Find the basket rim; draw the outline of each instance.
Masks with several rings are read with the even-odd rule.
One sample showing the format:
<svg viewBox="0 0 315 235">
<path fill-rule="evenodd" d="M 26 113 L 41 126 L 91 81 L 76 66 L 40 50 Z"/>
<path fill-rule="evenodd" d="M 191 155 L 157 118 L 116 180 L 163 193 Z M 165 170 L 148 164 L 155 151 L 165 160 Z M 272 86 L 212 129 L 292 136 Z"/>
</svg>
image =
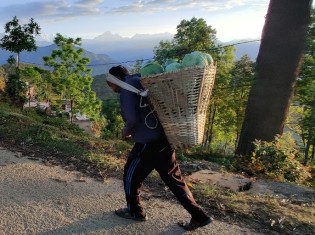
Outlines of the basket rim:
<svg viewBox="0 0 315 235">
<path fill-rule="evenodd" d="M 173 71 L 169 72 L 165 72 L 165 71 L 161 73 L 145 76 L 141 76 L 140 80 L 148 78 L 152 78 L 157 77 L 162 75 L 173 74 L 180 73 L 184 71 L 198 69 L 204 69 L 206 67 L 216 66 L 213 62 L 212 64 L 201 66 L 202 65 L 198 65 L 187 67 L 186 67 Z"/>
</svg>

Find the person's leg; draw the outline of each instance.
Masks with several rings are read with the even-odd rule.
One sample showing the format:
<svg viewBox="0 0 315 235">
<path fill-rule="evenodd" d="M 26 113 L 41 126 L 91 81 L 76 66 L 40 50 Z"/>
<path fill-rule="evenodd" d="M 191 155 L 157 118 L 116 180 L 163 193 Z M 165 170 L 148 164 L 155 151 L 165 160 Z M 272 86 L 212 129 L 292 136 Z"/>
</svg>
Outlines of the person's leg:
<svg viewBox="0 0 315 235">
<path fill-rule="evenodd" d="M 123 178 L 125 194 L 127 205 L 128 210 L 134 218 L 144 218 L 145 221 L 146 216 L 141 205 L 140 191 L 142 186 L 143 181 L 147 176 L 153 169 L 153 165 L 148 161 L 144 154 L 147 153 L 146 145 L 142 144 L 136 143 L 128 156 L 126 164 L 124 168 L 124 176 Z M 126 211 L 121 211 L 123 217 L 128 217 L 123 215 Z"/>
<path fill-rule="evenodd" d="M 164 143 L 165 144 L 161 144 L 160 151 L 157 151 L 158 155 L 155 159 L 155 168 L 159 173 L 161 178 L 170 189 L 179 201 L 187 211 L 191 214 L 192 218 L 192 222 L 195 222 L 196 228 L 210 223 L 211 221 L 210 217 L 206 214 L 196 202 L 190 190 L 184 180 L 181 173 L 180 168 L 176 160 L 175 150 L 174 152 L 169 145 Z M 190 229 L 189 227 L 185 229 Z"/>
</svg>

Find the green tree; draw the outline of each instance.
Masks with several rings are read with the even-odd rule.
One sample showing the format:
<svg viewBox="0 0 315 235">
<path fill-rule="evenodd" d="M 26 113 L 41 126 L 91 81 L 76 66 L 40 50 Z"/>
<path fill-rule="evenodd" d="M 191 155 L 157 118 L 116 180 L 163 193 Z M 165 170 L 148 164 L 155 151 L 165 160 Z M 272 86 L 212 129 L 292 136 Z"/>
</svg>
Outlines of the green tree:
<svg viewBox="0 0 315 235">
<path fill-rule="evenodd" d="M 52 83 L 55 89 L 55 92 L 60 95 L 62 99 L 70 100 L 71 106 L 71 114 L 76 114 L 78 111 L 87 115 L 92 118 L 98 118 L 101 108 L 101 101 L 96 96 L 95 92 L 92 91 L 91 86 L 93 79 L 91 75 L 91 70 L 86 66 L 90 63 L 89 58 L 83 57 L 84 50 L 77 47 L 81 45 L 81 38 L 67 38 L 58 33 L 53 42 L 59 47 L 57 49 L 53 50 L 51 56 L 43 58 L 45 65 L 53 67 L 53 79 Z M 71 122 L 73 116 L 71 115 Z"/>
<path fill-rule="evenodd" d="M 235 136 L 235 142 L 234 140 L 235 145 L 234 152 L 236 149 L 240 134 L 242 125 L 244 120 L 245 110 L 247 103 L 249 92 L 253 82 L 254 76 L 254 64 L 248 55 L 244 55 L 239 60 L 235 62 L 234 68 L 232 70 L 232 78 L 231 83 L 229 88 L 230 92 L 228 105 L 232 109 L 235 116 L 233 120 L 234 124 Z"/>
<path fill-rule="evenodd" d="M 31 18 L 28 24 L 20 25 L 18 19 L 15 15 L 12 21 L 7 22 L 5 25 L 5 33 L 4 37 L 0 41 L 0 47 L 11 52 L 16 53 L 16 60 L 12 56 L 8 59 L 9 67 L 12 67 L 12 63 L 16 63 L 16 69 L 14 70 L 10 69 L 10 71 L 6 85 L 6 92 L 9 97 L 14 104 L 18 105 L 22 110 L 26 97 L 26 93 L 27 87 L 25 82 L 21 81 L 20 76 L 19 66 L 20 62 L 20 53 L 23 51 L 33 51 L 37 49 L 35 41 L 35 36 L 40 34 L 40 28 L 38 24 Z"/>
<path fill-rule="evenodd" d="M 256 139 L 264 141 L 273 141 L 277 134 L 282 134 L 285 122 L 293 93 L 293 87 L 295 86 L 307 33 L 307 26 L 310 21 L 311 0 L 271 0 L 270 2 L 265 24 L 263 30 L 260 48 L 257 59 L 256 74 L 256 78 L 251 89 L 249 97 L 244 121 L 237 149 L 237 154 L 242 155 L 249 155 L 254 149 L 253 143 Z"/>
<path fill-rule="evenodd" d="M 140 73 L 140 70 L 142 66 L 143 62 L 143 60 L 137 60 L 134 65 L 133 65 L 131 70 L 130 71 L 131 74 Z"/>
<path fill-rule="evenodd" d="M 307 47 L 304 56 L 304 61 L 298 81 L 297 80 L 296 100 L 303 110 L 300 121 L 300 126 L 302 131 L 301 136 L 305 145 L 304 158 L 304 163 L 306 166 L 311 154 L 311 158 L 314 159 L 315 149 L 314 151 L 315 145 L 315 86 L 315 9 L 312 9 L 311 16 L 311 22 L 308 28 L 308 31 L 306 43 Z"/>
<path fill-rule="evenodd" d="M 20 79 L 20 76 L 19 69 L 15 66 L 14 61 L 16 60 L 11 60 L 7 61 L 9 62 L 5 67 L 6 74 L 5 94 L 7 97 L 8 95 L 9 100 L 12 104 L 17 106 L 22 110 L 23 110 L 24 104 L 27 99 L 26 100 L 27 90 L 27 86 L 25 82 Z"/>
<path fill-rule="evenodd" d="M 36 96 L 36 100 L 39 101 L 46 100 L 46 101 L 50 99 L 50 95 L 52 94 L 52 90 L 51 85 L 48 80 L 46 74 L 48 74 L 48 71 L 44 70 L 35 66 L 26 65 L 28 66 L 24 66 L 24 68 L 20 70 L 20 74 L 21 80 L 27 83 L 29 90 L 32 86 L 34 88 Z"/>
<path fill-rule="evenodd" d="M 20 77 L 18 73 L 11 73 L 13 74 L 8 74 L 8 81 L 6 84 L 5 89 L 5 93 L 10 97 L 10 101 L 15 105 L 19 107 L 22 111 L 23 109 L 24 103 L 26 102 L 27 98 L 26 99 L 27 91 L 27 87 L 26 83 L 20 80 Z"/>
<path fill-rule="evenodd" d="M 41 27 L 35 22 L 33 18 L 31 18 L 28 24 L 20 25 L 18 18 L 14 15 L 13 19 L 5 24 L 5 33 L 4 37 L 0 41 L 0 46 L 4 49 L 16 53 L 16 59 L 17 67 L 19 67 L 20 57 L 20 53 L 25 50 L 28 51 L 34 51 L 37 49 L 35 40 L 35 36 L 40 34 Z"/>
<path fill-rule="evenodd" d="M 172 42 L 169 41 L 165 41 L 161 40 L 158 46 L 154 47 L 154 60 L 160 63 L 160 64 L 164 64 L 165 60 L 169 58 L 173 58 L 178 60 L 180 59 L 179 55 L 177 55 L 175 48 L 176 47 L 173 40 Z"/>
<path fill-rule="evenodd" d="M 107 122 L 105 127 L 103 131 L 103 135 L 102 138 L 106 139 L 121 138 L 121 130 L 123 129 L 124 123 L 120 113 L 120 107 L 119 103 L 117 99 L 107 99 L 104 103 L 103 101 L 102 113 L 105 117 Z"/>
<path fill-rule="evenodd" d="M 158 46 L 154 47 L 154 59 L 160 63 L 160 65 L 164 63 L 166 59 L 171 58 L 181 60 L 185 54 L 189 53 L 193 51 L 201 51 L 211 53 L 213 52 L 213 49 L 217 42 L 216 35 L 216 30 L 209 26 L 203 18 L 198 19 L 194 17 L 190 20 L 182 20 L 177 27 L 177 32 L 174 36 L 173 41 L 161 41 Z"/>
<path fill-rule="evenodd" d="M 205 20 L 201 18 L 199 19 L 193 17 L 190 21 L 186 20 L 182 20 L 177 27 L 177 32 L 174 37 L 174 43 L 176 46 L 176 54 L 181 58 L 186 54 L 196 50 L 202 51 L 206 51 L 206 53 L 210 49 L 214 48 L 217 39 L 216 36 L 216 30 L 209 26 L 207 24 Z"/>
<path fill-rule="evenodd" d="M 226 89 L 229 85 L 232 78 L 231 73 L 232 68 L 233 70 L 235 56 L 234 55 L 235 48 L 232 45 L 227 47 L 223 47 L 216 49 L 218 53 L 216 57 L 217 70 L 215 83 L 210 102 L 204 140 L 203 145 L 204 150 L 209 151 L 213 151 L 214 148 L 222 148 L 224 153 L 228 142 L 231 142 L 233 138 L 230 134 L 231 130 L 229 125 L 227 125 L 228 121 L 230 124 L 231 120 L 230 112 L 227 112 L 226 107 L 227 100 L 230 95 L 228 89 Z"/>
</svg>

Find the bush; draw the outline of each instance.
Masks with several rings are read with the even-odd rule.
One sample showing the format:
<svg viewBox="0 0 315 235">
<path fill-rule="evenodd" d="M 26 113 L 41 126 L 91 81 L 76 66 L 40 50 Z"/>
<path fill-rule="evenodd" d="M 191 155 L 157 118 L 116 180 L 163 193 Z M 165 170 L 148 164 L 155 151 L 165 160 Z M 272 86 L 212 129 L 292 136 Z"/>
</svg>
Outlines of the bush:
<svg viewBox="0 0 315 235">
<path fill-rule="evenodd" d="M 42 122 L 43 118 L 42 117 L 38 112 L 37 109 L 31 108 L 25 108 L 22 113 L 24 115 L 29 117 L 38 122 Z"/>
<path fill-rule="evenodd" d="M 285 135 L 281 136 L 276 136 L 274 141 L 270 142 L 256 140 L 254 143 L 255 149 L 251 158 L 249 162 L 248 161 L 248 166 L 253 173 L 263 173 L 270 177 L 274 179 L 288 181 L 292 182 L 301 183 L 305 182 L 311 176 L 308 168 L 302 165 L 298 160 L 298 150 L 296 149 L 295 142 L 291 137 L 292 136 Z"/>
</svg>

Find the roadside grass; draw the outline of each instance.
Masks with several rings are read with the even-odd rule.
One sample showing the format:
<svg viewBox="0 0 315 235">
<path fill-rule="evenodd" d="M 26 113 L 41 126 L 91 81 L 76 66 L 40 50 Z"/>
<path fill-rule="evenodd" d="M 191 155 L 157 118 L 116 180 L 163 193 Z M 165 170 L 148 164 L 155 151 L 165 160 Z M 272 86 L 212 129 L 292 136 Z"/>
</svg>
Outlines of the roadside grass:
<svg viewBox="0 0 315 235">
<path fill-rule="evenodd" d="M 99 177 L 103 178 L 105 171 L 117 172 L 122 169 L 125 154 L 131 145 L 123 141 L 115 140 L 110 140 L 106 141 L 87 134 L 75 124 L 69 123 L 65 118 L 53 117 L 41 114 L 34 110 L 25 110 L 22 112 L 18 109 L 13 108 L 0 102 L 0 141 L 5 145 L 23 152 L 32 156 L 38 155 L 39 157 L 52 158 L 56 158 L 60 162 L 66 164 L 76 164 L 79 171 L 83 168 L 93 168 L 93 170 L 87 169 L 90 173 Z"/>
<path fill-rule="evenodd" d="M 122 177 L 125 156 L 131 147 L 131 143 L 117 140 L 104 140 L 86 134 L 77 125 L 69 123 L 66 119 L 45 116 L 33 110 L 22 111 L 12 108 L 5 104 L 0 103 L 0 142 L 4 145 L 12 149 L 16 149 L 22 152 L 26 155 L 42 157 L 49 159 L 56 159 L 65 166 L 73 165 L 75 170 L 79 170 L 105 181 L 108 177 L 117 176 Z M 287 200 L 283 200 L 266 195 L 256 196 L 244 193 L 235 193 L 231 191 L 217 187 L 203 184 L 189 184 L 196 199 L 209 213 L 214 215 L 216 219 L 229 221 L 251 227 L 262 234 L 315 234 L 315 204 L 298 204 Z M 230 157 L 179 154 L 179 161 L 187 159 L 212 161 L 222 165 L 225 170 L 231 169 L 232 161 Z M 149 185 L 151 190 L 163 190 L 163 186 L 157 172 L 153 172 L 148 179 L 151 183 Z"/>
<path fill-rule="evenodd" d="M 315 218 L 315 203 L 296 203 L 286 199 L 275 198 L 269 195 L 259 195 L 248 194 L 245 192 L 240 192 L 236 193 L 230 190 L 204 184 L 194 184 L 190 187 L 194 195 L 199 202 L 219 219 L 230 220 L 245 225 L 250 223 L 250 226 L 263 233 L 268 233 L 267 231 L 277 232 L 274 234 L 315 234 L 315 228 L 314 224 Z"/>
</svg>

